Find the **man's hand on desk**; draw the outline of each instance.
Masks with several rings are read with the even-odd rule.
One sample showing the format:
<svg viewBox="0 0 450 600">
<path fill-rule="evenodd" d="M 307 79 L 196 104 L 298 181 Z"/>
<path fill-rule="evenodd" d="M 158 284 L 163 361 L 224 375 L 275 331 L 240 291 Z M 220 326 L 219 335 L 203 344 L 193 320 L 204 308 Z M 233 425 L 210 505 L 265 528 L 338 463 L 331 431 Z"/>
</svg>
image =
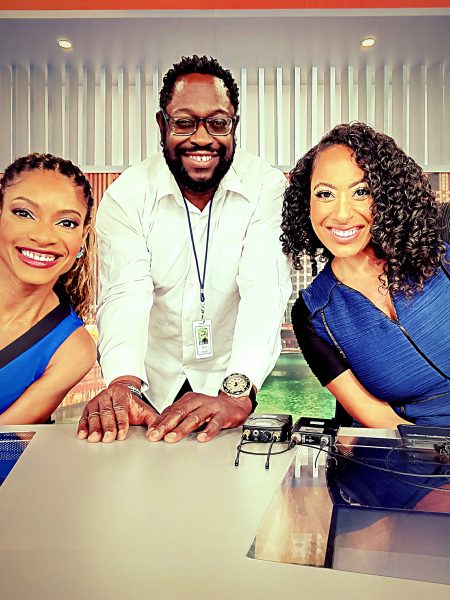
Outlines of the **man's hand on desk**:
<svg viewBox="0 0 450 600">
<path fill-rule="evenodd" d="M 124 440 L 127 436 L 130 425 L 146 425 L 150 427 L 159 416 L 157 412 L 136 396 L 131 393 L 125 382 L 115 381 L 107 388 L 94 397 L 85 407 L 78 426 L 77 435 L 78 439 L 86 439 L 90 442 L 101 442 L 108 443 L 117 440 Z M 130 383 L 140 388 L 140 382 L 130 381 Z"/>
<path fill-rule="evenodd" d="M 252 408 L 251 400 L 247 397 L 233 398 L 221 392 L 216 397 L 193 392 L 189 392 L 161 413 L 147 432 L 147 436 L 150 441 L 158 441 L 163 440 L 170 443 L 179 441 L 205 423 L 207 427 L 197 435 L 197 441 L 206 442 L 213 438 L 223 429 L 237 427 L 245 421 L 251 412 Z"/>
</svg>

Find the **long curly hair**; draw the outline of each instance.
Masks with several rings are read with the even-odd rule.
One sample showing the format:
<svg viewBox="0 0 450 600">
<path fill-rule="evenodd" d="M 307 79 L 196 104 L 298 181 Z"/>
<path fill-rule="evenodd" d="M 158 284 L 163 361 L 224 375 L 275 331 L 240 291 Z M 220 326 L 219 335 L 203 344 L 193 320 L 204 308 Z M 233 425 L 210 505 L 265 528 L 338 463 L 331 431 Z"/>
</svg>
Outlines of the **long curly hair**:
<svg viewBox="0 0 450 600">
<path fill-rule="evenodd" d="M 222 67 L 217 60 L 211 57 L 194 55 L 190 57 L 183 56 L 179 62 L 175 64 L 165 75 L 163 79 L 163 85 L 160 91 L 160 108 L 165 111 L 172 98 L 175 84 L 178 78 L 184 75 L 195 73 L 205 74 L 214 76 L 222 80 L 228 91 L 230 101 L 237 115 L 239 104 L 239 89 L 230 71 Z"/>
<path fill-rule="evenodd" d="M 94 201 L 90 184 L 81 170 L 70 161 L 48 154 L 33 153 L 15 160 L 11 165 L 7 167 L 0 181 L 0 211 L 3 206 L 4 193 L 7 188 L 13 185 L 21 174 L 36 171 L 52 171 L 57 172 L 66 177 L 76 186 L 81 189 L 86 203 L 87 211 L 84 223 L 85 235 L 82 248 L 83 252 L 82 257 L 76 260 L 70 270 L 60 276 L 54 287 L 55 292 L 59 295 L 64 294 L 75 311 L 81 318 L 86 319 L 89 315 L 95 295 L 95 284 L 94 280 L 96 260 L 96 251 L 95 232 L 93 227 L 94 211 Z"/>
<path fill-rule="evenodd" d="M 301 257 L 306 254 L 312 262 L 313 271 L 317 269 L 317 259 L 324 261 L 331 259 L 333 255 L 320 241 L 313 230 L 310 219 L 310 182 L 315 163 L 320 152 L 334 145 L 342 145 L 351 149 L 355 161 L 364 172 L 373 200 L 372 208 L 373 220 L 371 231 L 371 241 L 376 257 L 384 262 L 384 272 L 380 277 L 381 285 L 393 293 L 402 291 L 408 297 L 422 289 L 425 281 L 435 273 L 445 252 L 445 248 L 439 236 L 437 221 L 437 204 L 428 179 L 416 162 L 402 151 L 391 137 L 377 132 L 369 126 L 359 121 L 336 126 L 299 160 L 290 173 L 290 183 L 285 193 L 282 215 L 282 232 L 281 239 L 283 252 L 290 257 L 296 269 L 301 269 Z"/>
</svg>

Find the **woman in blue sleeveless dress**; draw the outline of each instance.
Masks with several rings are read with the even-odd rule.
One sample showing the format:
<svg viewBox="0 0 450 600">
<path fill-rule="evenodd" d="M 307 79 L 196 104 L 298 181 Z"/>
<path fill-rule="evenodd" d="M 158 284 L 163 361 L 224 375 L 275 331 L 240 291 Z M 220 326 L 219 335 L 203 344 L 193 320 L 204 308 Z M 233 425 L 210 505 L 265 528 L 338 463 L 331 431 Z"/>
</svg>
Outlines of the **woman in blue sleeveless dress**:
<svg viewBox="0 0 450 600">
<path fill-rule="evenodd" d="M 450 247 L 442 240 L 438 224 L 436 203 L 427 178 L 418 165 L 401 150 L 392 139 L 361 123 L 338 125 L 300 160 L 292 172 L 283 207 L 282 241 L 284 252 L 291 257 L 296 268 L 301 268 L 302 256 L 307 254 L 317 270 L 317 258 L 327 264 L 309 287 L 301 292 L 292 311 L 293 326 L 304 356 L 319 379 L 358 423 L 372 427 L 393 428 L 399 424 L 450 425 Z"/>
<path fill-rule="evenodd" d="M 95 344 L 83 326 L 82 318 L 87 316 L 93 297 L 94 238 L 91 224 L 93 200 L 89 183 L 79 169 L 70 162 L 50 155 L 32 154 L 17 160 L 6 169 L 0 181 L 0 424 L 20 424 L 45 422 L 70 390 L 90 369 L 96 360 Z"/>
</svg>

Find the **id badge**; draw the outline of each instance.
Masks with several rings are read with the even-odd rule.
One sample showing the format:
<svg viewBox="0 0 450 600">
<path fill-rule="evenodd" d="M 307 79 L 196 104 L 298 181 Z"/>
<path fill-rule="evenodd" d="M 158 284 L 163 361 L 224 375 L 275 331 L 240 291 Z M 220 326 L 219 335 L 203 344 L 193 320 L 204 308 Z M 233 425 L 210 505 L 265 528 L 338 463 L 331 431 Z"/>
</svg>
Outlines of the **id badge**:
<svg viewBox="0 0 450 600">
<path fill-rule="evenodd" d="M 213 356 L 212 335 L 212 329 L 211 320 L 206 320 L 202 321 L 193 321 L 193 328 L 195 347 L 196 359 L 208 358 Z"/>
</svg>

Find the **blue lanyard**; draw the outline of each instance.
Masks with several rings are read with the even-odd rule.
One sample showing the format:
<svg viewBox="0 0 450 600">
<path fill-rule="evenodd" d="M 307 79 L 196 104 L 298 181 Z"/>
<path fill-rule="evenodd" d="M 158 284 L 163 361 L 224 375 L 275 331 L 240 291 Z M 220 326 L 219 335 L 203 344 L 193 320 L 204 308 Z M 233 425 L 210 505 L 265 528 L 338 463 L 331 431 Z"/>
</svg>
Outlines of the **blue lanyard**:
<svg viewBox="0 0 450 600">
<path fill-rule="evenodd" d="M 195 244 L 192 227 L 189 211 L 186 199 L 183 196 L 183 199 L 186 211 L 190 234 L 192 245 L 200 288 L 201 321 L 204 321 L 205 305 L 205 298 L 204 289 L 206 270 L 208 251 L 210 230 L 210 226 L 212 209 L 213 199 L 211 198 L 209 205 L 209 209 L 207 227 L 207 233 L 205 255 L 203 269 L 203 277 L 201 277 L 199 264 Z"/>
</svg>

